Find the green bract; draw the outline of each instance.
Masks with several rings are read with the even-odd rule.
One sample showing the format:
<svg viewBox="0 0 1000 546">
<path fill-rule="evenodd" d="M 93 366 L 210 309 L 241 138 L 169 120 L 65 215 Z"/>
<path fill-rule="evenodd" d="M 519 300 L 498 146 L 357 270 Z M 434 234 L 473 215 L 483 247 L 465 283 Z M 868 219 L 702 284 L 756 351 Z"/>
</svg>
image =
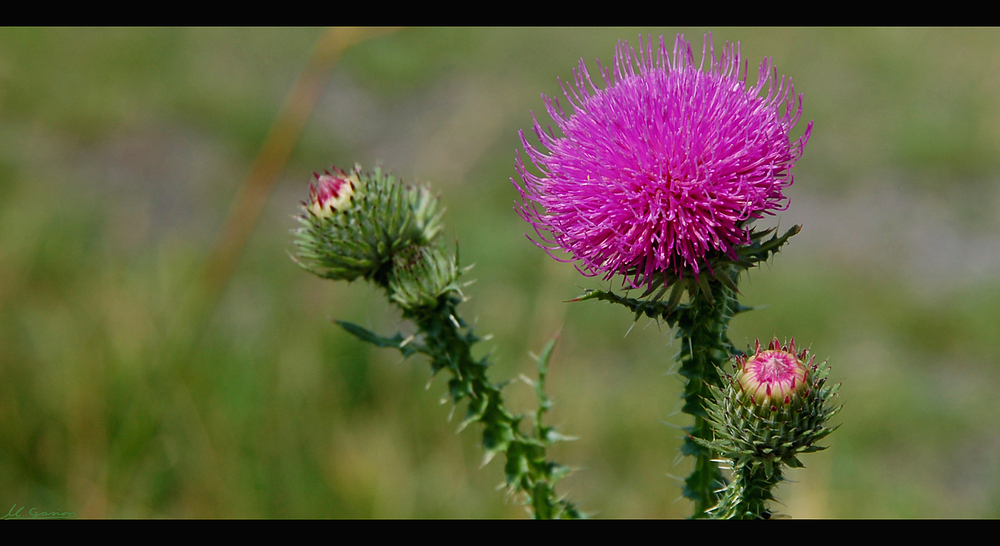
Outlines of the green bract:
<svg viewBox="0 0 1000 546">
<path fill-rule="evenodd" d="M 457 257 L 448 255 L 437 246 L 410 246 L 395 254 L 392 272 L 389 281 L 389 298 L 403 309 L 413 310 L 437 306 L 442 295 L 450 291 L 459 292 L 459 287 L 456 282 L 459 275 L 457 264 Z"/>
</svg>

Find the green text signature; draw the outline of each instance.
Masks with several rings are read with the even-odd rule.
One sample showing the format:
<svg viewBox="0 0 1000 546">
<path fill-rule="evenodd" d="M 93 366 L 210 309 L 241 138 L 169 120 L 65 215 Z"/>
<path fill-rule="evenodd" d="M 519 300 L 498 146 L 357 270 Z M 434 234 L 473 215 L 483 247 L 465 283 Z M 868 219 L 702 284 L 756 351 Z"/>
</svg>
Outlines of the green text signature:
<svg viewBox="0 0 1000 546">
<path fill-rule="evenodd" d="M 8 513 L 0 518 L 4 520 L 9 519 L 64 519 L 77 517 L 75 512 L 57 512 L 59 511 L 48 512 L 39 510 L 33 507 L 25 511 L 25 507 L 14 504 L 8 512 Z"/>
</svg>

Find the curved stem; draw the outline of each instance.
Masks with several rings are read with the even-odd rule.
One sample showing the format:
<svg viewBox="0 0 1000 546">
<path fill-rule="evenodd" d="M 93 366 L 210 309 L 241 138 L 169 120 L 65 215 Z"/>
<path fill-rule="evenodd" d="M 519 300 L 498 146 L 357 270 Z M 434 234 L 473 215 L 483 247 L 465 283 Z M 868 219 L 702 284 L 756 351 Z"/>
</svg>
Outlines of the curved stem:
<svg viewBox="0 0 1000 546">
<path fill-rule="evenodd" d="M 474 422 L 483 424 L 483 446 L 487 462 L 501 452 L 506 455 L 505 472 L 506 483 L 509 491 L 522 493 L 528 497 L 529 510 L 535 519 L 578 519 L 586 517 L 573 503 L 556 495 L 555 484 L 569 472 L 568 468 L 547 458 L 547 447 L 564 438 L 539 422 L 546 407 L 539 407 L 534 428 L 534 436 L 523 433 L 519 427 L 522 416 L 515 416 L 505 409 L 501 394 L 502 385 L 493 385 L 485 375 L 489 364 L 487 357 L 477 361 L 472 358 L 471 348 L 479 339 L 457 315 L 455 307 L 461 301 L 452 292 L 441 295 L 435 308 L 404 309 L 403 317 L 416 323 L 421 335 L 419 340 L 404 339 L 400 333 L 391 338 L 382 337 L 356 325 L 338 321 L 346 330 L 363 340 L 378 346 L 397 348 L 405 357 L 420 352 L 430 357 L 433 373 L 446 369 L 453 375 L 448 384 L 449 392 L 455 405 L 468 398 L 467 410 L 459 430 Z M 549 405 L 543 390 L 548 356 L 551 352 L 551 343 L 538 359 L 539 382 L 536 386 L 541 406 Z"/>
<path fill-rule="evenodd" d="M 456 405 L 464 398 L 470 398 L 462 427 L 474 422 L 483 424 L 483 444 L 487 461 L 502 451 L 506 456 L 505 472 L 508 489 L 525 493 L 529 497 L 532 516 L 537 519 L 569 518 L 574 519 L 584 517 L 571 502 L 556 497 L 554 484 L 568 472 L 567 468 L 546 458 L 546 448 L 551 442 L 547 436 L 548 428 L 536 422 L 534 429 L 539 434 L 537 438 L 522 433 L 519 428 L 522 417 L 513 415 L 504 408 L 500 386 L 492 384 L 487 378 L 486 371 L 489 364 L 486 358 L 477 361 L 472 358 L 470 347 L 480 339 L 469 330 L 463 334 L 460 330 L 467 326 L 456 314 L 457 299 L 449 294 L 442 297 L 437 308 L 426 312 L 405 312 L 404 317 L 414 319 L 424 337 L 425 353 L 431 356 L 434 373 L 445 367 L 454 375 L 449 382 L 449 391 Z"/>
</svg>

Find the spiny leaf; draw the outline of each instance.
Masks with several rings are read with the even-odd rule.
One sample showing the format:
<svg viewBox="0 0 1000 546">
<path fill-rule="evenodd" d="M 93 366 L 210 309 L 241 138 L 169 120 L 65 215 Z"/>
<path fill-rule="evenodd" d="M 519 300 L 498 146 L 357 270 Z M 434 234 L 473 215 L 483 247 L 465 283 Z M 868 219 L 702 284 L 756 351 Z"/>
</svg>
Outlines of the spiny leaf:
<svg viewBox="0 0 1000 546">
<path fill-rule="evenodd" d="M 391 338 L 381 336 L 365 328 L 351 322 L 337 320 L 336 323 L 344 329 L 361 340 L 383 348 L 397 348 L 406 357 L 410 356 L 419 352 L 426 352 L 425 348 L 420 344 L 411 342 L 405 343 L 406 340 L 400 332 Z"/>
</svg>

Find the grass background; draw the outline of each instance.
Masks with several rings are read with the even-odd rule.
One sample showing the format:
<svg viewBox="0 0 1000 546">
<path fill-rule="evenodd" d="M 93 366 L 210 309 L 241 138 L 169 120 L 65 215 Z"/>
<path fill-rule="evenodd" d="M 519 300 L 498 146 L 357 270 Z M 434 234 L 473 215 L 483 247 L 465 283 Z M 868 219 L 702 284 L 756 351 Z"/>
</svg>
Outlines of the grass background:
<svg viewBox="0 0 1000 546">
<path fill-rule="evenodd" d="M 332 165 L 381 163 L 407 181 L 431 184 L 447 208 L 447 237 L 458 239 L 464 264 L 475 263 L 463 315 L 495 338 L 479 348 L 494 351 L 494 381 L 534 373 L 529 354 L 561 331 L 550 374 L 551 421 L 579 441 L 558 445 L 554 458 L 579 469 L 559 489 L 597 517 L 685 517 L 690 511 L 675 477 L 688 474 L 690 461 L 678 460 L 681 379 L 671 371 L 677 347 L 667 329 L 641 320 L 635 327 L 625 310 L 600 303 L 563 304 L 586 288 L 613 288 L 552 260 L 523 237 L 528 227 L 513 211 L 517 130 L 530 128 L 531 111 L 546 119 L 540 93 L 555 96 L 579 59 L 610 61 L 617 40 L 685 32 L 698 53 L 705 30 L 719 43 L 738 40 L 752 68 L 767 54 L 805 97 L 804 121 L 815 120 L 813 135 L 796 169 L 790 208 L 771 223 L 805 225 L 784 252 L 743 281 L 744 303 L 763 307 L 733 321 L 735 343 L 792 335 L 832 363 L 843 401 L 842 428 L 778 490 L 782 511 L 794 517 L 998 517 L 1000 511 L 1000 347 L 1000 100 L 1000 31 L 993 29 L 422 29 L 355 33 L 317 29 L 0 29 L 0 478 L 0 511 L 14 505 L 87 517 L 369 518 L 374 517 L 524 517 L 523 508 L 493 489 L 503 480 L 501 464 L 481 465 L 478 430 L 456 434 L 442 379 L 430 381 L 427 362 L 361 344 L 329 321 L 344 318 L 388 335 L 405 326 L 381 296 L 363 284 L 331 283 L 305 274 L 288 259 L 294 219 L 312 173 Z M 241 222 L 249 236 L 213 284 L 204 281 L 259 152 L 320 40 L 347 36 L 357 41 L 329 63 L 303 131 L 285 139 L 292 152 L 261 199 L 261 213 Z M 532 389 L 515 383 L 506 390 L 510 407 L 533 410 Z"/>
</svg>

